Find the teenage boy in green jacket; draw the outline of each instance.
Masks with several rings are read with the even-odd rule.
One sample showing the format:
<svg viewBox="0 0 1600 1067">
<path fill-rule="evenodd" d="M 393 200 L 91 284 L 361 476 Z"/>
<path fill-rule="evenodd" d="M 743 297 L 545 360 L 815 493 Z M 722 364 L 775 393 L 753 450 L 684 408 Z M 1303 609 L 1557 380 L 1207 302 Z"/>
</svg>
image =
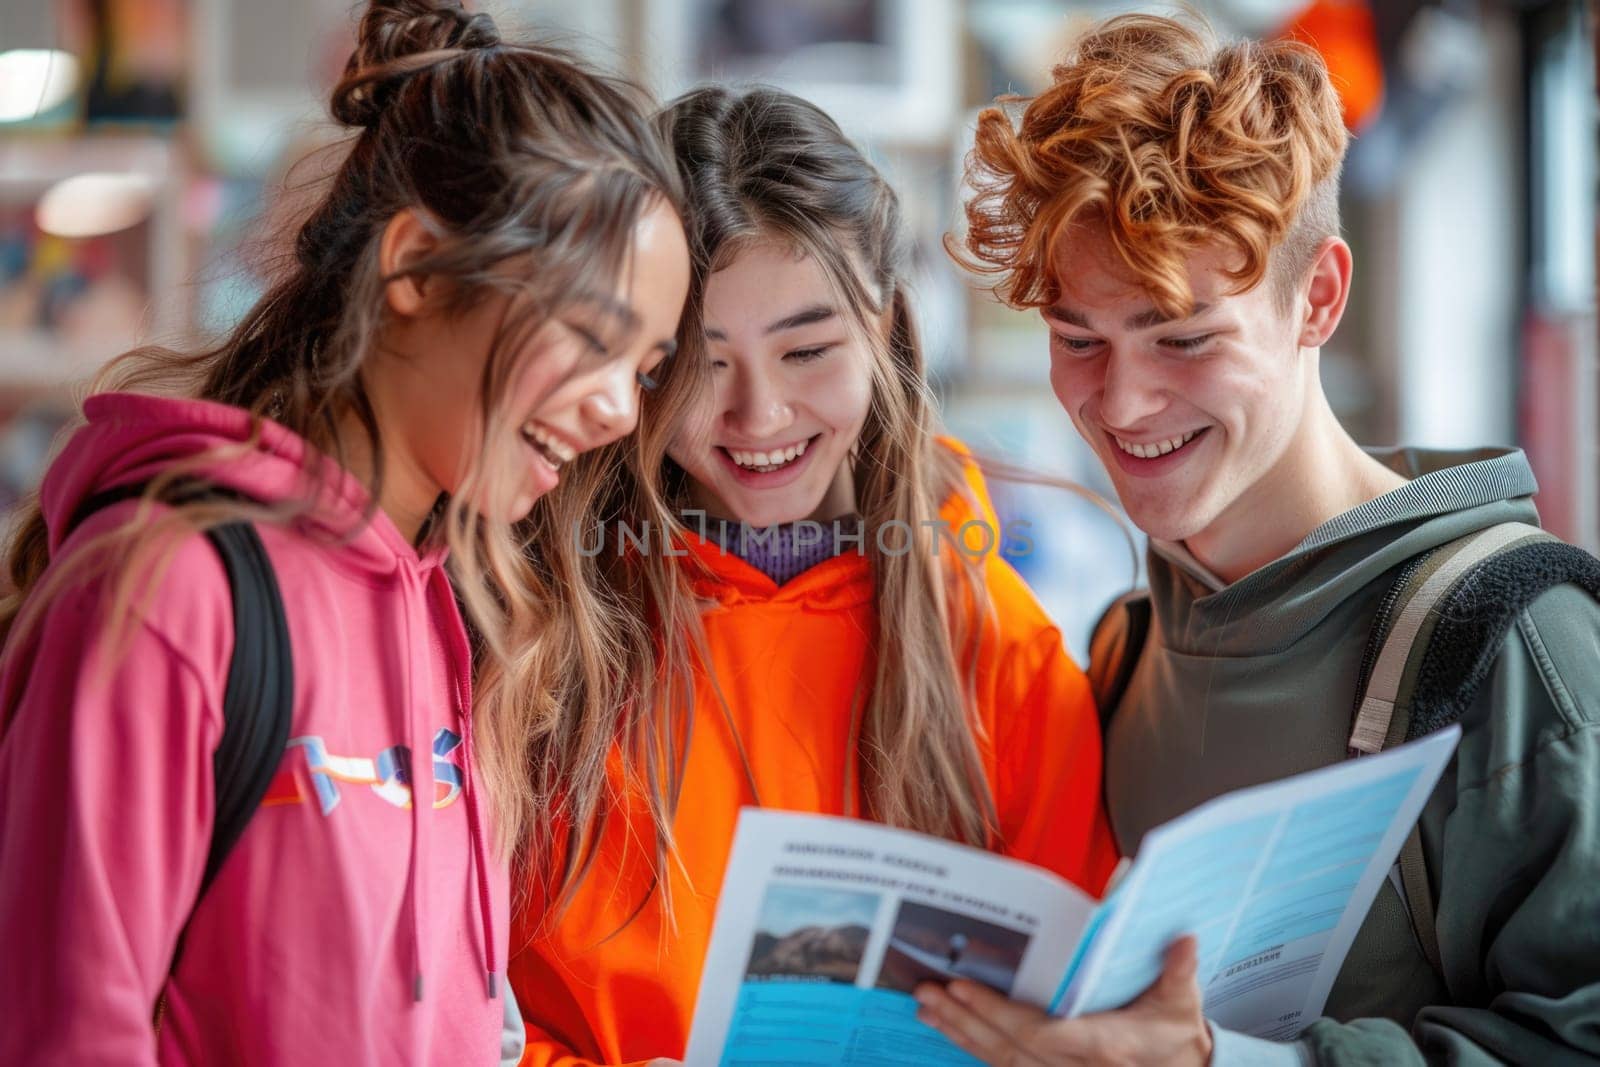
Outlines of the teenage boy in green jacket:
<svg viewBox="0 0 1600 1067">
<path fill-rule="evenodd" d="M 1336 421 L 1318 379 L 1319 350 L 1337 328 L 1351 284 L 1351 251 L 1338 236 L 1337 185 L 1346 142 L 1337 97 L 1315 52 L 1290 43 L 1216 45 L 1204 27 L 1130 15 L 1093 28 L 1014 127 L 998 109 L 979 120 L 965 251 L 1012 306 L 1038 309 L 1050 328 L 1051 380 L 1059 400 L 1108 468 L 1127 513 L 1148 535 L 1153 623 L 1106 737 L 1106 797 L 1122 851 L 1132 854 L 1146 830 L 1218 794 L 1345 759 L 1368 633 L 1403 565 L 1461 536 L 1509 520 L 1536 523 L 1534 478 L 1520 451 L 1363 451 Z M 1191 942 L 1175 948 L 1162 979 L 1128 1009 L 1064 1022 L 972 987 L 923 991 L 924 1017 L 990 1063 L 1571 1063 L 1600 1061 L 1600 602 L 1575 584 L 1557 584 L 1516 614 L 1461 722 L 1464 740 L 1419 824 L 1428 885 L 1436 901 L 1439 970 L 1429 963 L 1396 887 L 1385 883 L 1318 1021 L 1291 1043 L 1269 1043 L 1208 1027 L 1201 1018 Z"/>
</svg>

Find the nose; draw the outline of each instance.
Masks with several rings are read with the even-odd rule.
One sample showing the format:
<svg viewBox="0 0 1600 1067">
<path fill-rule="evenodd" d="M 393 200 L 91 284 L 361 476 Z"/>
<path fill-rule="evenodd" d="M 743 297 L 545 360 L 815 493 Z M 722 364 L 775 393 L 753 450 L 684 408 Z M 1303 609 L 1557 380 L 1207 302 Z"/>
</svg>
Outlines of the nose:
<svg viewBox="0 0 1600 1067">
<path fill-rule="evenodd" d="M 639 411 L 637 378 L 632 364 L 626 360 L 615 360 L 603 372 L 583 399 L 580 410 L 586 426 L 602 440 L 596 443 L 608 443 L 631 433 L 638 421 Z"/>
<path fill-rule="evenodd" d="M 1134 429 L 1143 420 L 1159 412 L 1166 404 L 1156 370 L 1134 352 L 1114 349 L 1105 356 L 1099 407 L 1100 418 L 1107 424 L 1122 429 Z"/>
<path fill-rule="evenodd" d="M 724 409 L 723 418 L 728 426 L 741 435 L 757 441 L 765 440 L 781 432 L 794 422 L 794 412 L 777 380 L 761 368 L 742 368 L 731 385 Z"/>
</svg>

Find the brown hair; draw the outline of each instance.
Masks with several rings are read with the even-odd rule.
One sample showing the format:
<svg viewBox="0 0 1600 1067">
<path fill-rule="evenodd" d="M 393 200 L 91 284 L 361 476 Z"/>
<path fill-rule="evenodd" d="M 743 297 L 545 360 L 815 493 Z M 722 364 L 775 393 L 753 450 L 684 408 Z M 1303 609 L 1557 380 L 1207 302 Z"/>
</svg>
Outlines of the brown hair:
<svg viewBox="0 0 1600 1067">
<path fill-rule="evenodd" d="M 733 90 L 708 86 L 679 97 L 658 118 L 687 185 L 694 284 L 680 334 L 680 371 L 646 407 L 639 438 L 584 456 L 559 488 L 536 504 L 537 544 L 570 597 L 589 606 L 579 614 L 594 621 L 588 650 L 575 642 L 555 697 L 566 709 L 558 727 L 540 741 L 535 773 L 550 814 L 528 846 L 530 866 L 547 874 L 546 900 L 566 901 L 593 861 L 606 815 L 607 756 L 618 747 L 630 786 L 642 789 L 655 830 L 658 886 L 671 855 L 671 830 L 695 705 L 693 666 L 704 664 L 700 611 L 683 565 L 659 552 L 621 552 L 620 528 L 683 531 L 679 513 L 689 505 L 687 474 L 666 456 L 681 415 L 710 387 L 699 306 L 706 280 L 752 242 L 776 241 L 820 263 L 873 352 L 871 407 L 851 461 L 879 610 L 870 677 L 863 678 L 853 710 L 854 765 L 846 769 L 845 811 L 856 809 L 859 790 L 873 819 L 982 846 L 993 843 L 997 818 L 981 759 L 971 673 L 988 603 L 965 558 L 940 546 L 933 526 L 944 500 L 967 489 L 957 458 L 934 440 L 935 413 L 904 283 L 909 249 L 894 191 L 825 113 L 797 97 L 772 89 Z M 880 552 L 875 532 L 895 520 L 916 532 L 915 551 Z M 586 544 L 602 537 L 599 552 L 580 552 L 578 531 Z M 559 871 L 544 871 L 543 859 L 563 855 Z"/>
<path fill-rule="evenodd" d="M 1018 129 L 1001 106 L 982 111 L 966 173 L 975 194 L 967 204 L 965 250 L 950 250 L 975 271 L 1001 276 L 995 291 L 1018 308 L 1049 305 L 1057 296 L 1051 261 L 1059 240 L 1080 221 L 1101 225 L 1115 253 L 1165 314 L 1178 317 L 1193 309 L 1184 260 L 1201 246 L 1219 241 L 1239 258 L 1229 273 L 1237 291 L 1249 290 L 1271 272 L 1276 296 L 1286 306 L 1322 239 L 1338 233 L 1337 178 L 1347 141 L 1338 99 L 1320 55 L 1296 41 L 1218 43 L 1208 26 L 1148 15 L 1126 15 L 1100 22 L 1081 37 L 1067 61 L 1053 68 L 1051 87 L 1028 102 Z"/>
<path fill-rule="evenodd" d="M 385 285 L 402 274 L 442 281 L 444 313 L 455 314 L 498 292 L 515 298 L 496 335 L 481 384 L 484 441 L 495 431 L 498 404 L 516 370 L 518 349 L 547 321 L 596 294 L 608 293 L 627 264 L 635 222 L 655 204 L 682 199 L 676 169 L 649 125 L 641 95 L 631 84 L 595 72 L 563 50 L 502 40 L 488 15 L 468 13 L 456 2 L 372 0 L 360 21 L 358 44 L 331 96 L 332 117 L 357 131 L 327 190 L 299 229 L 285 272 L 218 347 L 193 354 L 146 348 L 127 354 L 104 373 L 94 388 L 143 388 L 224 402 L 276 420 L 338 460 L 354 447 L 340 426 L 359 424 L 374 468 L 370 508 L 375 508 L 383 477 L 383 440 L 360 374 L 387 314 Z M 474 712 L 478 759 L 497 807 L 499 842 L 515 840 L 528 813 L 520 798 L 532 718 L 545 708 L 522 699 L 543 680 L 523 675 L 559 604 L 510 528 L 480 522 L 469 506 L 470 487 L 485 478 L 480 458 L 425 533 L 450 545 L 452 576 L 479 647 L 481 673 Z M 112 560 L 118 571 L 114 602 L 125 604 L 139 567 L 135 557 L 186 532 L 239 518 L 289 522 L 316 506 L 318 462 L 312 456 L 306 498 L 265 507 L 239 503 L 184 505 L 153 523 L 135 522 L 52 569 L 51 577 Z M 30 618 L 52 592 L 43 518 L 35 502 L 22 520 L 7 561 L 13 590 L 0 611 L 0 627 L 12 628 L 26 599 Z M 378 245 L 389 221 L 404 208 L 416 210 L 439 239 L 434 251 L 393 277 L 381 274 Z M 149 486 L 151 500 L 187 471 L 173 468 Z M 203 468 L 219 458 L 214 452 L 184 467 Z"/>
</svg>

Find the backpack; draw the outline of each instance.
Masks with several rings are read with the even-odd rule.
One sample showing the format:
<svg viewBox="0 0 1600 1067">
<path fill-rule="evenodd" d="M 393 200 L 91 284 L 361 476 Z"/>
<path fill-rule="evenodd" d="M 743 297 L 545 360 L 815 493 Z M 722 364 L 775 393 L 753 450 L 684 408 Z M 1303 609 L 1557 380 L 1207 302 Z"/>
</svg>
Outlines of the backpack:
<svg viewBox="0 0 1600 1067">
<path fill-rule="evenodd" d="M 1373 621 L 1358 678 L 1348 753 L 1353 759 L 1420 737 L 1458 721 L 1491 671 L 1514 618 L 1544 592 L 1560 584 L 1576 584 L 1600 599 L 1600 560 L 1529 524 L 1507 522 L 1465 535 L 1411 559 L 1392 582 Z M 1151 627 L 1153 613 L 1148 590 L 1139 589 L 1114 601 L 1093 629 L 1088 672 L 1104 735 L 1128 686 Z M 1412 827 L 1391 877 L 1408 912 L 1419 947 L 1436 973 L 1443 974 L 1435 924 L 1436 899 L 1427 874 L 1418 827 Z"/>
<path fill-rule="evenodd" d="M 203 897 L 265 795 L 277 771 L 289 738 L 294 684 L 291 646 L 281 593 L 271 561 L 253 524 L 240 520 L 211 528 L 204 532 L 221 559 L 228 578 L 233 608 L 234 644 L 223 698 L 223 731 L 213 757 L 215 817 L 205 868 L 196 901 Z M 214 499 L 240 499 L 239 495 L 218 487 L 180 481 L 161 494 L 163 502 L 178 505 Z M 73 513 L 72 528 L 95 512 L 116 503 L 144 495 L 146 484 L 117 487 L 91 496 Z"/>
</svg>

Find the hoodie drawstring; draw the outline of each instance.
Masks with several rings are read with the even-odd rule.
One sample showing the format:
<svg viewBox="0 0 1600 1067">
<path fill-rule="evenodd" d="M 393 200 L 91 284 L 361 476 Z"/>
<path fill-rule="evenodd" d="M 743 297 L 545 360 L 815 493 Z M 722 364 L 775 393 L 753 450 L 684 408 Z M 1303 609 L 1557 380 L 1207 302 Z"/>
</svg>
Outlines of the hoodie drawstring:
<svg viewBox="0 0 1600 1067">
<path fill-rule="evenodd" d="M 411 835 L 408 859 L 406 902 L 412 969 L 412 992 L 414 1002 L 420 1003 L 424 997 L 419 910 L 417 904 L 417 874 L 421 827 L 421 808 L 425 800 L 420 793 L 417 769 L 418 756 L 415 726 L 415 687 L 413 675 L 413 658 L 407 654 L 404 675 L 405 681 L 404 712 L 406 736 L 404 742 L 409 753 L 407 772 L 411 789 Z M 407 649 L 413 649 L 412 612 L 406 609 L 403 613 Z M 402 589 L 409 592 L 409 581 L 402 579 Z"/>
<path fill-rule="evenodd" d="M 480 914 L 487 997 L 492 1000 L 498 997 L 498 959 L 494 932 L 490 874 L 479 806 L 474 743 L 472 735 L 471 666 L 472 658 L 461 630 L 457 627 L 443 636 L 449 647 L 445 657 L 452 665 L 452 685 L 457 713 L 461 724 L 461 765 L 463 800 L 466 805 L 471 850 L 470 859 Z M 441 568 L 435 575 L 437 583 L 432 588 L 442 603 L 439 609 L 447 618 L 458 618 L 454 594 Z"/>
<path fill-rule="evenodd" d="M 488 878 L 487 862 L 478 805 L 476 778 L 473 764 L 470 709 L 462 708 L 464 743 L 463 768 L 466 781 L 466 796 L 469 831 L 472 842 L 472 858 L 484 941 L 486 984 L 489 999 L 498 997 L 498 964 L 494 938 L 492 908 Z"/>
</svg>

